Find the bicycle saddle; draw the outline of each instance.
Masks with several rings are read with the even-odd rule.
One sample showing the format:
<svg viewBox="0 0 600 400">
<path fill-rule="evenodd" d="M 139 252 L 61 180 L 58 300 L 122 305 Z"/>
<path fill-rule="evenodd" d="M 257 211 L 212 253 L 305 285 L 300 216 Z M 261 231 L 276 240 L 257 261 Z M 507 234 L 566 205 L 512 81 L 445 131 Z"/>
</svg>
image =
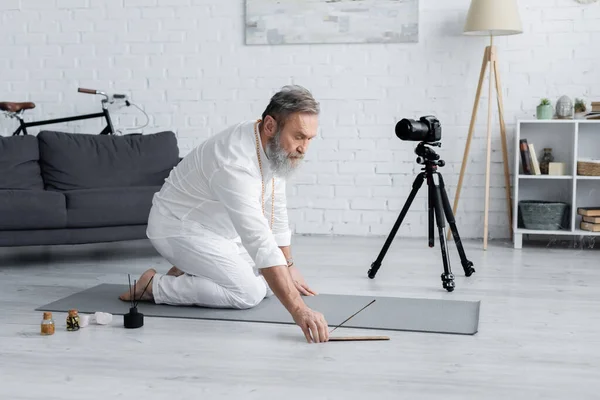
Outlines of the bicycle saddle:
<svg viewBox="0 0 600 400">
<path fill-rule="evenodd" d="M 35 108 L 35 104 L 32 102 L 0 102 L 0 110 L 10 112 L 16 112 L 14 113 L 24 110 L 31 109 Z"/>
</svg>

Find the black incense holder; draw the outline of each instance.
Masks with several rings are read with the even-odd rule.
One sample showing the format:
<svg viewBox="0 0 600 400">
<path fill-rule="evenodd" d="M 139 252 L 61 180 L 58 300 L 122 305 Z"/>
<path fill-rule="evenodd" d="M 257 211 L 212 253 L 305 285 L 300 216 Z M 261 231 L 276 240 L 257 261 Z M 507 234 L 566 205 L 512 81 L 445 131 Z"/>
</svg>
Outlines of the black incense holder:
<svg viewBox="0 0 600 400">
<path fill-rule="evenodd" d="M 124 327 L 128 329 L 134 329 L 142 327 L 144 323 L 144 314 L 138 312 L 137 307 L 133 307 L 129 309 L 129 313 L 124 314 Z"/>
<path fill-rule="evenodd" d="M 137 281 L 134 280 L 134 285 L 132 291 L 130 275 L 128 273 L 130 296 L 131 302 L 131 306 L 128 313 L 123 315 L 124 327 L 127 329 L 136 329 L 142 327 L 144 324 L 144 314 L 139 312 L 137 307 L 139 300 L 136 301 L 135 296 L 136 291 Z M 146 285 L 143 292 L 139 297 L 142 298 L 147 288 L 152 281 L 153 276 Z"/>
</svg>

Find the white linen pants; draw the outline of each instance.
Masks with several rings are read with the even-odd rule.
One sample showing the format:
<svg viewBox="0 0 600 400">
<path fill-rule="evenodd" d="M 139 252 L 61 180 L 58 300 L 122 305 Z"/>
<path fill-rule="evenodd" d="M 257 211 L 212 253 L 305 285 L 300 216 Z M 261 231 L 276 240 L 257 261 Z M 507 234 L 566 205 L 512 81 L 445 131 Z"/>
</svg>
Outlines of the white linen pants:
<svg viewBox="0 0 600 400">
<path fill-rule="evenodd" d="M 152 287 L 155 304 L 160 304 L 245 309 L 258 305 L 265 297 L 274 295 L 264 278 L 256 268 L 250 256 L 242 245 L 222 237 L 208 230 L 196 226 L 191 229 L 182 226 L 181 222 L 169 218 L 160 213 L 153 207 L 149 216 L 148 229 L 150 241 L 158 252 L 173 265 L 185 273 L 177 277 L 163 274 L 157 272 L 153 278 Z"/>
</svg>

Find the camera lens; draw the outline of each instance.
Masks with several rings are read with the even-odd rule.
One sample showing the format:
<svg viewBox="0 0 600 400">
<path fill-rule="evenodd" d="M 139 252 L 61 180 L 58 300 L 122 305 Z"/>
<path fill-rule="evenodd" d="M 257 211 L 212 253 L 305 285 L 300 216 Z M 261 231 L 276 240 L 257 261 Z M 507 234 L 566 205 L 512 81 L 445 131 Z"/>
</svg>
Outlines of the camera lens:
<svg viewBox="0 0 600 400">
<path fill-rule="evenodd" d="M 402 138 L 403 138 L 406 127 L 406 123 L 404 119 L 403 119 L 397 123 L 395 129 L 396 136 L 400 139 L 403 140 Z"/>
<path fill-rule="evenodd" d="M 429 132 L 429 127 L 421 121 L 417 121 L 412 119 L 403 119 L 397 123 L 395 130 L 397 137 L 402 140 L 409 141 L 420 141 L 425 140 Z"/>
<path fill-rule="evenodd" d="M 406 119 L 402 119 L 396 124 L 395 131 L 398 138 L 402 140 L 411 140 L 411 134 L 413 130 L 412 123 L 412 122 L 416 122 L 414 120 Z"/>
</svg>

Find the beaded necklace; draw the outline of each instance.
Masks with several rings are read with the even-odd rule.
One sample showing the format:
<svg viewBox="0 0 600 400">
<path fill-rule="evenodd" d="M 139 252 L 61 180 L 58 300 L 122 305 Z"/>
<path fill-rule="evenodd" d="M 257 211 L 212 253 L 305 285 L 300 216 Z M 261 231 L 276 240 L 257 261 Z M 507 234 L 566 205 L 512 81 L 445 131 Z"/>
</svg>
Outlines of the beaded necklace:
<svg viewBox="0 0 600 400">
<path fill-rule="evenodd" d="M 259 149 L 260 141 L 257 129 L 258 125 L 261 121 L 259 118 L 254 125 L 254 131 L 256 138 L 256 148 L 258 161 L 261 174 L 262 186 L 262 210 L 264 216 L 265 214 L 265 186 L 263 174 L 261 158 Z M 274 177 L 272 183 L 272 196 L 271 203 L 272 207 L 271 214 L 271 230 L 273 229 L 274 215 L 274 201 L 275 197 L 274 190 Z"/>
</svg>

